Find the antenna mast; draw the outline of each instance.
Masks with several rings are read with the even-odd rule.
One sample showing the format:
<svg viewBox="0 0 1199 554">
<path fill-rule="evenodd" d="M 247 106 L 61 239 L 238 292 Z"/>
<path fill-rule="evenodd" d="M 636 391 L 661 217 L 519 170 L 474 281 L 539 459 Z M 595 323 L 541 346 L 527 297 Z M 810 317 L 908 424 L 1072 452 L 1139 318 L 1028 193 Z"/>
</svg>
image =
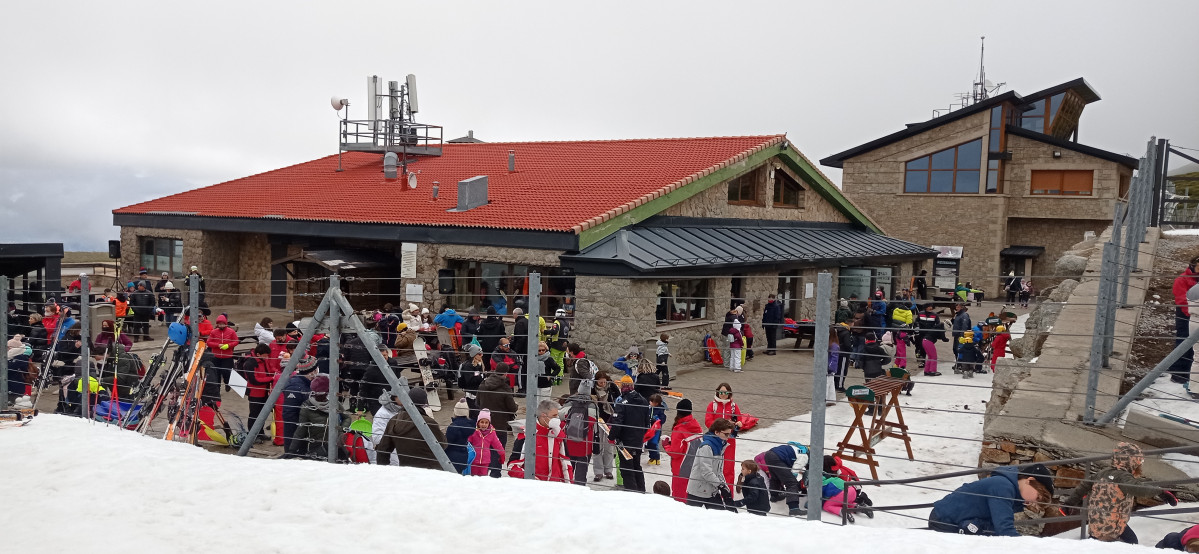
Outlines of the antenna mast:
<svg viewBox="0 0 1199 554">
<path fill-rule="evenodd" d="M 984 58 L 985 60 L 985 36 L 980 36 L 980 64 L 978 81 L 974 85 L 975 92 L 974 94 L 973 103 L 980 102 L 988 97 L 988 92 L 986 84 Z"/>
</svg>

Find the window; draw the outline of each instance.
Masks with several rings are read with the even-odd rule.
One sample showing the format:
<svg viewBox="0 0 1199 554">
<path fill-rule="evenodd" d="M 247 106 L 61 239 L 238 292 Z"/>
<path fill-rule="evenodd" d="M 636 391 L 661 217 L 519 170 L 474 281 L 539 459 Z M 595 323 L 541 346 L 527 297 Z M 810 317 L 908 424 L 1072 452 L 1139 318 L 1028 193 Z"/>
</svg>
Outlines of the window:
<svg viewBox="0 0 1199 554">
<path fill-rule="evenodd" d="M 778 298 L 783 304 L 784 316 L 798 319 L 797 314 L 799 314 L 800 292 L 803 282 L 798 270 L 780 274 L 778 281 Z"/>
<path fill-rule="evenodd" d="M 1130 186 L 1130 175 L 1121 175 L 1119 181 L 1118 198 L 1126 198 L 1128 194 Z"/>
<path fill-rule="evenodd" d="M 728 183 L 728 202 L 731 204 L 754 205 L 759 205 L 757 189 L 758 187 L 757 178 L 758 170 L 753 170 L 732 180 Z"/>
<path fill-rule="evenodd" d="M 1042 133 L 1049 134 L 1054 117 L 1061 106 L 1063 102 L 1065 94 L 1060 93 L 1049 98 L 1043 98 L 1031 104 L 1031 109 L 1022 113 L 1020 117 L 1020 127 Z"/>
<path fill-rule="evenodd" d="M 656 313 L 657 324 L 665 324 L 673 322 L 708 319 L 708 281 L 701 279 L 688 280 L 662 281 L 658 283 L 659 289 L 659 301 Z"/>
<path fill-rule="evenodd" d="M 977 194 L 979 190 L 981 172 L 982 142 L 981 138 L 907 162 L 904 191 L 911 193 L 921 193 L 925 192 L 938 193 Z"/>
<path fill-rule="evenodd" d="M 804 188 L 781 169 L 776 169 L 774 172 L 775 177 L 774 182 L 774 193 L 773 206 L 787 208 L 804 208 Z"/>
<path fill-rule="evenodd" d="M 454 260 L 447 262 L 447 269 L 452 271 L 453 293 L 446 295 L 445 303 L 462 313 L 473 307 L 484 313 L 488 307 L 494 307 L 500 315 L 510 314 L 518 302 L 528 304 L 527 274 L 531 272 L 542 273 L 542 288 L 539 312 L 542 316 L 553 313 L 557 308 L 566 308 L 574 294 L 574 279 L 568 277 L 562 268 L 542 268 L 516 264 Z M 451 284 L 443 282 L 451 277 L 439 274 L 439 288 Z"/>
<path fill-rule="evenodd" d="M 1033 170 L 1031 177 L 1030 193 L 1034 195 L 1091 195 L 1093 190 L 1093 171 L 1089 170 Z"/>
<path fill-rule="evenodd" d="M 147 237 L 142 239 L 141 261 L 140 265 L 146 268 L 149 274 L 156 275 L 162 272 L 168 272 L 174 277 L 180 277 L 184 274 L 183 269 L 183 245 L 182 240 L 165 238 L 153 238 Z"/>
<path fill-rule="evenodd" d="M 988 143 L 988 158 L 993 154 L 997 155 L 1005 151 L 1005 138 L 1004 126 L 1005 118 L 1003 105 L 992 108 L 990 116 L 990 127 Z M 1002 192 L 1002 161 L 998 159 L 988 159 L 985 188 L 985 192 L 990 194 Z"/>
</svg>

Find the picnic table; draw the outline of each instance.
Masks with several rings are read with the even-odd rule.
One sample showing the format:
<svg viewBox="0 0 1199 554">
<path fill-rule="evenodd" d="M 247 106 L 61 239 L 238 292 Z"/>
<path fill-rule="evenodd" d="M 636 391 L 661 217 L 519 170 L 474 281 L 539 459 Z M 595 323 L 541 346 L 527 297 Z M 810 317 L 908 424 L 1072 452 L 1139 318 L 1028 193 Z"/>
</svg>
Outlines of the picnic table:
<svg viewBox="0 0 1199 554">
<path fill-rule="evenodd" d="M 914 460 L 908 428 L 903 419 L 899 398 L 904 388 L 911 381 L 904 371 L 902 377 L 881 377 L 870 380 L 865 386 L 853 386 L 846 390 L 847 397 L 854 411 L 855 419 L 838 445 L 837 455 L 844 461 L 850 461 L 867 465 L 873 479 L 878 479 L 875 445 L 886 437 L 892 437 L 904 441 L 908 459 Z M 869 424 L 865 423 L 866 412 L 871 407 L 875 408 Z"/>
</svg>

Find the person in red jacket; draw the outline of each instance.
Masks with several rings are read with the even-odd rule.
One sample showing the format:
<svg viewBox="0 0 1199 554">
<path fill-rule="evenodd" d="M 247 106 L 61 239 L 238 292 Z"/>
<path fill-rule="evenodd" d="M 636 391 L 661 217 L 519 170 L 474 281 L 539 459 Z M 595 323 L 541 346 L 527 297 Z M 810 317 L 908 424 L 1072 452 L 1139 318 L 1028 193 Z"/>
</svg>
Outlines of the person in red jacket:
<svg viewBox="0 0 1199 554">
<path fill-rule="evenodd" d="M 1179 346 L 1189 335 L 1189 321 L 1190 315 L 1186 294 L 1199 280 L 1197 268 L 1199 257 L 1194 257 L 1183 272 L 1173 281 L 1172 292 L 1176 308 L 1175 313 L 1176 334 L 1175 347 Z M 1172 381 L 1179 383 L 1186 383 L 1189 379 L 1189 375 L 1193 359 L 1193 349 L 1189 349 L 1167 369 Z"/>
<path fill-rule="evenodd" d="M 245 358 L 241 367 L 247 380 L 247 397 L 249 404 L 249 413 L 248 420 L 251 427 L 260 416 L 271 387 L 274 381 L 275 374 L 270 368 L 267 361 L 271 351 L 270 346 L 263 344 L 258 344 L 250 355 Z M 266 439 L 265 427 L 256 440 Z"/>
<path fill-rule="evenodd" d="M 741 415 L 740 409 L 732 399 L 732 388 L 728 383 L 722 383 L 717 387 L 714 399 L 708 406 L 705 415 L 705 425 L 710 428 L 715 421 L 722 418 L 731 421 L 735 425 L 732 437 L 736 437 L 737 432 L 742 428 Z M 736 438 L 730 438 L 727 442 L 727 446 L 724 450 L 724 458 L 723 473 L 730 490 L 736 482 L 734 476 L 737 465 L 735 450 L 736 446 Z"/>
<path fill-rule="evenodd" d="M 686 502 L 687 477 L 680 475 L 681 466 L 692 441 L 702 438 L 703 429 L 692 415 L 693 406 L 691 400 L 684 398 L 677 403 L 675 419 L 670 436 L 663 438 L 663 448 L 671 457 L 672 484 L 671 485 L 672 497 L 679 502 Z"/>
<path fill-rule="evenodd" d="M 1003 324 L 996 327 L 994 336 L 991 345 L 992 352 L 990 364 L 990 368 L 993 374 L 995 369 L 996 360 L 1005 356 L 1008 343 L 1010 339 L 1010 333 Z"/>
<path fill-rule="evenodd" d="M 537 421 L 535 439 L 535 478 L 544 481 L 567 482 L 571 481 L 571 472 L 569 460 L 565 454 L 564 437 L 561 431 L 561 422 L 558 418 L 559 406 L 554 400 L 543 400 L 538 404 Z"/>
<path fill-rule="evenodd" d="M 562 434 L 565 438 L 565 452 L 572 464 L 572 474 L 574 484 L 585 486 L 587 470 L 595 441 L 595 429 L 597 421 L 597 414 L 595 405 L 590 396 L 580 394 L 567 398 L 567 403 L 563 416 L 564 417 Z"/>
<path fill-rule="evenodd" d="M 215 328 L 211 331 L 207 342 L 208 348 L 212 350 L 215 359 L 213 364 L 225 386 L 226 391 L 230 390 L 228 385 L 231 371 L 233 367 L 233 359 L 234 349 L 239 342 L 237 332 L 228 326 L 228 321 L 226 315 L 222 314 L 216 318 Z"/>
</svg>

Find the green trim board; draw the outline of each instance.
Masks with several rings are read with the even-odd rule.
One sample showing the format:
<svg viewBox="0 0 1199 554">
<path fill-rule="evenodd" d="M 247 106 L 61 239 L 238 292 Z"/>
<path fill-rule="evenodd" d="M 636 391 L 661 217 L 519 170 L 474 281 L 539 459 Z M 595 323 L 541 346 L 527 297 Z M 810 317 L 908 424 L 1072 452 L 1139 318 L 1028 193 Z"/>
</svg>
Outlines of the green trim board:
<svg viewBox="0 0 1199 554">
<path fill-rule="evenodd" d="M 764 164 L 777 155 L 812 188 L 822 197 L 853 222 L 861 224 L 878 233 L 882 232 L 873 222 L 849 202 L 833 184 L 828 181 L 787 142 L 782 142 L 779 147 L 768 147 L 752 154 L 745 159 L 720 169 L 695 181 L 580 233 L 578 247 L 580 251 L 621 229 L 641 222 L 712 187 L 728 181 Z"/>
</svg>

